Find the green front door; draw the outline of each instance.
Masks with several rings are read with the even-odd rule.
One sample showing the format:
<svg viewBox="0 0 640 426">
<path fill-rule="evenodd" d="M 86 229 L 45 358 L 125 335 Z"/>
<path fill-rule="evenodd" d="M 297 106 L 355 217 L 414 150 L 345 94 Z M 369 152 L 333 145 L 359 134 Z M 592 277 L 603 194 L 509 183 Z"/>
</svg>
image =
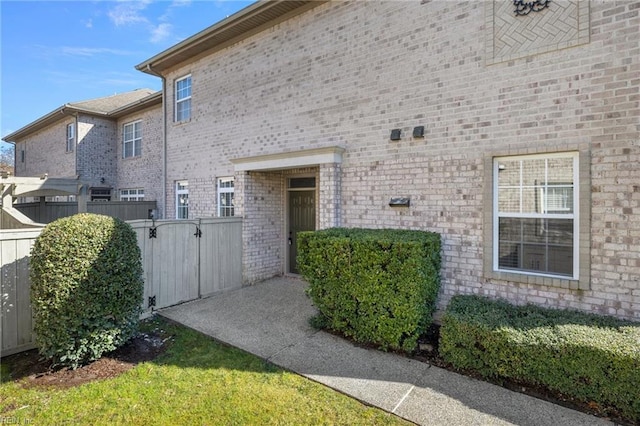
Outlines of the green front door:
<svg viewBox="0 0 640 426">
<path fill-rule="evenodd" d="M 291 190 L 288 192 L 289 196 L 288 220 L 289 228 L 288 242 L 289 256 L 289 272 L 298 274 L 296 258 L 297 254 L 297 236 L 298 232 L 315 230 L 315 190 L 306 190 Z"/>
</svg>

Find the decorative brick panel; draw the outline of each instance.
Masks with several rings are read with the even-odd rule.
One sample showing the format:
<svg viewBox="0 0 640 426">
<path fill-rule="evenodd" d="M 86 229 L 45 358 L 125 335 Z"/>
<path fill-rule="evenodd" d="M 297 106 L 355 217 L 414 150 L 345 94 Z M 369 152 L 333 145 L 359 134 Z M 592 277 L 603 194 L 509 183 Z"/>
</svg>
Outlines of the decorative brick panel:
<svg viewBox="0 0 640 426">
<path fill-rule="evenodd" d="M 511 0 L 492 0 L 486 2 L 485 44 L 487 53 L 486 63 L 490 64 L 575 46 L 589 42 L 590 23 L 589 18 L 589 0 L 551 0 L 548 7 L 537 12 L 533 11 L 526 15 L 519 16 L 514 13 L 515 7 Z"/>
</svg>

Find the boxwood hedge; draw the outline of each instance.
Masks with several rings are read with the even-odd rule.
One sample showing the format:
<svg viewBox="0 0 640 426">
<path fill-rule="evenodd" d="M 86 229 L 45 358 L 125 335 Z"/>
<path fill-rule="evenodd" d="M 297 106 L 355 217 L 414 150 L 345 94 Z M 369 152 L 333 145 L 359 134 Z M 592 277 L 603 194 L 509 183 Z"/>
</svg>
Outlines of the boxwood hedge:
<svg viewBox="0 0 640 426">
<path fill-rule="evenodd" d="M 473 370 L 486 377 L 502 377 L 544 386 L 587 403 L 593 402 L 616 409 L 625 417 L 634 422 L 640 422 L 640 324 L 606 317 L 572 311 L 546 309 L 529 305 L 525 306 L 514 306 L 502 301 L 494 301 L 476 296 L 459 295 L 452 299 L 442 319 L 439 351 L 444 360 L 461 369 Z"/>
<path fill-rule="evenodd" d="M 103 353 L 116 349 L 132 337 L 136 332 L 141 309 L 143 293 L 143 280 L 140 249 L 137 244 L 136 234 L 128 224 L 116 218 L 92 214 L 80 214 L 55 221 L 46 226 L 36 240 L 32 249 L 30 263 L 31 297 L 37 346 L 41 354 L 58 364 L 73 367 L 100 358 Z"/>
<path fill-rule="evenodd" d="M 328 230 L 300 233 L 298 239 L 298 268 L 310 285 L 308 293 L 328 328 L 341 332 L 357 341 L 372 343 L 382 348 L 410 351 L 416 348 L 418 338 L 431 322 L 440 283 L 440 236 L 434 233 L 419 231 L 332 228 Z"/>
</svg>

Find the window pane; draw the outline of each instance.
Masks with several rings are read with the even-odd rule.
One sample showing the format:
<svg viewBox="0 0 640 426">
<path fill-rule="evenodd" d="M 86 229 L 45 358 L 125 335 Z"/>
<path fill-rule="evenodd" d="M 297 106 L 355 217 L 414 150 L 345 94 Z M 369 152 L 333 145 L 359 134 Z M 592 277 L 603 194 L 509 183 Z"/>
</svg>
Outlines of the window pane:
<svg viewBox="0 0 640 426">
<path fill-rule="evenodd" d="M 562 158 L 552 158 L 548 159 L 548 184 L 551 185 L 562 183 L 573 183 L 573 158 L 568 158 L 564 157 Z"/>
<path fill-rule="evenodd" d="M 191 99 L 186 99 L 188 100 L 181 101 L 177 103 L 176 108 L 176 120 L 178 121 L 182 121 L 186 120 L 190 118 L 191 103 Z"/>
<path fill-rule="evenodd" d="M 537 159 L 535 160 L 522 160 L 522 184 L 525 186 L 532 186 L 543 185 L 545 182 L 545 175 L 546 159 Z"/>
<path fill-rule="evenodd" d="M 548 242 L 555 245 L 562 245 L 570 248 L 573 244 L 574 233 L 573 228 L 574 223 L 572 219 L 550 219 L 545 222 L 547 222 Z"/>
<path fill-rule="evenodd" d="M 133 154 L 133 143 L 131 142 L 126 142 L 124 145 L 124 157 L 131 157 Z"/>
<path fill-rule="evenodd" d="M 548 186 L 545 199 L 546 205 L 546 211 L 549 213 L 573 213 L 573 187 L 569 186 Z"/>
<path fill-rule="evenodd" d="M 520 160 L 500 160 L 498 164 L 499 178 L 499 182 L 500 186 L 520 186 Z"/>
<path fill-rule="evenodd" d="M 130 125 L 126 125 L 124 128 L 124 137 L 125 141 L 127 141 L 133 139 L 133 127 Z"/>
<path fill-rule="evenodd" d="M 220 178 L 219 181 L 219 187 L 222 188 L 233 188 L 234 186 L 234 178 L 230 177 L 232 178 Z"/>
<path fill-rule="evenodd" d="M 573 219 L 537 219 L 499 218 L 499 234 L 498 251 L 499 255 L 498 264 L 500 269 L 516 269 L 526 271 L 571 276 L 573 275 Z"/>
<path fill-rule="evenodd" d="M 522 190 L 522 213 L 542 213 L 542 202 L 541 197 L 542 193 L 540 187 L 524 187 Z"/>
<path fill-rule="evenodd" d="M 519 268 L 519 244 L 511 243 L 501 243 L 499 247 L 499 267 L 502 269 L 514 269 Z"/>
<path fill-rule="evenodd" d="M 181 80 L 179 80 L 176 84 L 176 99 L 179 100 L 191 96 L 191 79 L 192 78 L 188 77 Z"/>
<path fill-rule="evenodd" d="M 509 213 L 520 213 L 520 188 L 499 188 L 498 193 L 498 208 L 500 212 Z"/>
<path fill-rule="evenodd" d="M 547 235 L 545 225 L 546 219 L 519 219 L 521 227 L 522 233 L 522 242 L 541 243 L 545 243 Z"/>
<path fill-rule="evenodd" d="M 289 181 L 289 188 L 315 188 L 315 178 L 313 177 L 309 177 L 307 178 L 291 178 Z"/>
</svg>

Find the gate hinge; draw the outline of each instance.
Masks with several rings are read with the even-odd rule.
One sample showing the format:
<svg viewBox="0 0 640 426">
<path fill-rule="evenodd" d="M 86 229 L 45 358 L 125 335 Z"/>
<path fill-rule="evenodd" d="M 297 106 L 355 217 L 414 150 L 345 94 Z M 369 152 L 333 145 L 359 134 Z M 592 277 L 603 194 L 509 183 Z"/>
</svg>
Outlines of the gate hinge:
<svg viewBox="0 0 640 426">
<path fill-rule="evenodd" d="M 149 296 L 148 299 L 148 306 L 149 308 L 157 306 L 156 305 L 156 296 Z"/>
<path fill-rule="evenodd" d="M 157 227 L 151 227 L 153 228 L 149 228 L 149 238 L 157 238 Z"/>
<path fill-rule="evenodd" d="M 202 234 L 202 233 L 201 229 L 197 226 L 196 225 L 196 230 L 194 234 L 197 238 L 201 238 Z"/>
</svg>

